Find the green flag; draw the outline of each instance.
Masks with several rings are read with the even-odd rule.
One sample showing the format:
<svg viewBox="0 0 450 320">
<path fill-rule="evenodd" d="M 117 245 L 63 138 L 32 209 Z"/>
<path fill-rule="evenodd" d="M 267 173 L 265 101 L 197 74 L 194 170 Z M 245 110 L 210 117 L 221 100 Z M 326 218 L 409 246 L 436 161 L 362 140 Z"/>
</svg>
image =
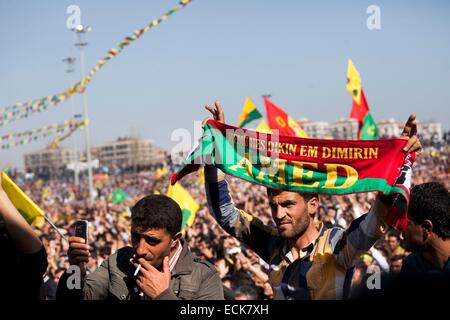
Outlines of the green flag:
<svg viewBox="0 0 450 320">
<path fill-rule="evenodd" d="M 120 189 L 116 189 L 113 193 L 111 199 L 115 204 L 118 204 L 126 200 L 127 196 L 126 192 L 124 190 Z"/>
<path fill-rule="evenodd" d="M 261 114 L 258 110 L 255 105 L 249 97 L 247 97 L 241 114 L 240 113 L 238 127 L 243 127 L 254 120 L 262 118 Z"/>
<path fill-rule="evenodd" d="M 378 128 L 375 121 L 374 120 L 370 113 L 367 113 L 364 119 L 363 125 L 361 129 L 361 140 L 377 140 L 378 138 Z"/>
</svg>

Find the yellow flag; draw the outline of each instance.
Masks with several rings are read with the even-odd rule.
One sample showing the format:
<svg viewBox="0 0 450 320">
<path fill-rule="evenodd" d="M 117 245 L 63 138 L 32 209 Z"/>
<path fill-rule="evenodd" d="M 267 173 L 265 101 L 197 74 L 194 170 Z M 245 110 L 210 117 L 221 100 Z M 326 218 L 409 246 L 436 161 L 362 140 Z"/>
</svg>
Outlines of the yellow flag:
<svg viewBox="0 0 450 320">
<path fill-rule="evenodd" d="M 47 200 L 52 196 L 52 193 L 49 187 L 45 187 L 47 188 L 44 188 L 42 195 L 42 199 Z"/>
<path fill-rule="evenodd" d="M 300 126 L 292 117 L 288 116 L 288 126 L 292 128 L 295 132 L 297 137 L 306 138 L 308 138 L 308 135 L 304 132 Z"/>
<path fill-rule="evenodd" d="M 29 224 L 33 223 L 36 218 L 41 218 L 45 216 L 45 214 L 22 190 L 2 171 L 2 185 L 3 189 L 6 193 L 14 206 L 22 215 Z"/>
<path fill-rule="evenodd" d="M 160 179 L 168 173 L 169 171 L 167 167 L 167 166 L 162 167 L 164 168 L 158 168 L 156 171 L 155 175 L 155 179 L 159 180 Z"/>
<path fill-rule="evenodd" d="M 185 189 L 178 183 L 174 185 L 170 184 L 167 192 L 167 196 L 171 198 L 178 203 L 182 211 L 183 216 L 182 225 L 182 230 L 184 230 L 186 226 L 190 226 L 194 223 L 196 213 L 199 209 L 199 205 Z"/>
<path fill-rule="evenodd" d="M 351 94 L 352 98 L 358 106 L 359 104 L 360 106 L 361 98 L 361 82 L 359 73 L 356 68 L 353 64 L 351 60 L 351 59 L 348 60 L 347 81 L 347 91 Z"/>
<path fill-rule="evenodd" d="M 246 99 L 242 112 L 239 117 L 238 123 L 238 127 L 243 127 L 252 121 L 257 119 L 262 118 L 262 116 L 251 99 L 247 96 Z"/>
<path fill-rule="evenodd" d="M 265 133 L 267 134 L 271 134 L 272 132 L 272 131 L 267 122 L 263 119 L 260 123 L 256 128 L 255 130 L 259 132 Z"/>
</svg>

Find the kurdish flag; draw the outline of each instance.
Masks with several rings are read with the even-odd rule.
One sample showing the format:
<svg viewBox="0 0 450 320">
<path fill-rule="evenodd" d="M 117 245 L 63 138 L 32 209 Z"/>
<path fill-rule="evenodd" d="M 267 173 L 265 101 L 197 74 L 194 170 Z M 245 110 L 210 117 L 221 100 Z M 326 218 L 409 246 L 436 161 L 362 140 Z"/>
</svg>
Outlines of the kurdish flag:
<svg viewBox="0 0 450 320">
<path fill-rule="evenodd" d="M 308 136 L 302 129 L 299 124 L 282 109 L 274 104 L 273 102 L 266 97 L 264 99 L 269 125 L 272 130 L 279 130 L 279 135 L 283 136 L 287 136 L 307 138 Z"/>
<path fill-rule="evenodd" d="M 378 128 L 375 121 L 374 120 L 370 113 L 367 113 L 364 119 L 364 120 L 360 133 L 361 140 L 377 140 L 378 138 Z"/>
<path fill-rule="evenodd" d="M 358 139 L 365 140 L 374 140 L 378 139 L 378 128 L 374 120 L 369 111 L 369 107 L 363 90 L 361 84 L 360 75 L 356 68 L 353 64 L 351 60 L 348 61 L 347 82 L 347 90 L 352 97 L 352 108 L 350 118 L 356 118 L 359 122 L 359 126 Z"/>
<path fill-rule="evenodd" d="M 185 189 L 178 183 L 174 184 L 170 184 L 167 192 L 167 196 L 171 198 L 178 203 L 182 211 L 183 217 L 181 230 L 183 231 L 186 227 L 186 226 L 190 227 L 194 222 L 196 213 L 199 209 L 199 205 Z"/>
<path fill-rule="evenodd" d="M 347 90 L 351 95 L 354 102 L 358 105 L 360 105 L 361 101 L 361 89 L 362 91 L 360 75 L 353 63 L 351 59 L 348 60 L 347 79 Z"/>
<path fill-rule="evenodd" d="M 45 214 L 42 209 L 39 208 L 19 187 L 2 171 L 2 187 L 15 207 L 21 214 L 30 225 L 39 217 L 44 218 Z"/>
<path fill-rule="evenodd" d="M 257 109 L 255 105 L 249 97 L 247 97 L 244 105 L 243 110 L 239 117 L 238 127 L 243 127 L 254 120 L 262 118 L 261 114 Z"/>
</svg>

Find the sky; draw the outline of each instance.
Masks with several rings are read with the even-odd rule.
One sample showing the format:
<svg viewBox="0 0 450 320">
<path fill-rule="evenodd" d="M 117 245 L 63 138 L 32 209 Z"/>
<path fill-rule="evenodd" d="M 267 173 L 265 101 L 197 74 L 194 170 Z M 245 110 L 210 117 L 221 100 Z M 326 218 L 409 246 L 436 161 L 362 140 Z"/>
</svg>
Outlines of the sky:
<svg viewBox="0 0 450 320">
<path fill-rule="evenodd" d="M 404 122 L 410 113 L 416 113 L 419 121 L 440 121 L 445 129 L 450 129 L 450 1 L 310 1 L 288 0 L 269 1 L 255 0 L 194 0 L 191 4 L 148 32 L 107 63 L 93 78 L 86 91 L 90 122 L 91 144 L 102 144 L 133 133 L 152 140 L 169 151 L 178 141 L 170 141 L 173 131 L 182 127 L 194 133 L 194 122 L 209 116 L 203 105 L 219 101 L 224 108 L 227 123 L 236 124 L 246 96 L 250 96 L 261 112 L 266 114 L 260 95 L 270 93 L 274 102 L 295 118 L 307 118 L 313 121 L 332 121 L 350 116 L 351 99 L 346 89 L 347 60 L 351 58 L 360 73 L 363 88 L 375 121 L 391 118 Z M 78 49 L 74 45 L 74 35 L 66 26 L 68 5 L 77 5 L 81 11 L 81 23 L 93 27 L 87 36 L 86 63 L 87 70 L 123 39 L 173 7 L 178 2 L 170 0 L 140 1 L 54 0 L 0 0 L 0 109 L 16 103 L 59 93 L 81 78 Z M 77 114 L 84 110 L 80 95 L 26 119 L 0 127 L 0 135 L 28 130 L 70 119 L 72 102 Z M 0 168 L 10 165 L 23 168 L 23 154 L 44 148 L 52 139 L 46 138 L 27 145 L 0 151 Z M 371 4 L 380 7 L 380 30 L 367 29 L 367 9 Z M 69 76 L 61 59 L 69 56 L 77 57 L 76 71 Z M 75 134 L 79 146 L 83 147 L 84 131 Z M 70 148 L 73 142 L 69 139 L 62 144 Z"/>
</svg>

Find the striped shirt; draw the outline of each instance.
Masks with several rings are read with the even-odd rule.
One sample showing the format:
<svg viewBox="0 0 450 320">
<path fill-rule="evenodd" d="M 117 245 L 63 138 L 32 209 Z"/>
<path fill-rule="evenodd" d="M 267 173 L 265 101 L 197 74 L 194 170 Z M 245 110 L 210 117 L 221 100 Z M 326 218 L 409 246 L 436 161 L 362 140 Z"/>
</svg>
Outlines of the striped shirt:
<svg viewBox="0 0 450 320">
<path fill-rule="evenodd" d="M 172 271 L 178 261 L 179 258 L 182 251 L 182 246 L 179 240 L 178 242 L 177 240 L 178 244 L 177 249 L 173 256 L 170 258 L 169 263 L 169 269 L 172 273 Z"/>
<path fill-rule="evenodd" d="M 229 194 L 227 182 L 223 180 L 211 183 L 206 182 L 206 192 L 209 209 L 224 230 L 246 244 L 264 260 L 269 263 L 269 280 L 274 290 L 275 299 L 342 299 L 348 296 L 355 262 L 360 255 L 371 248 L 376 241 L 385 233 L 387 225 L 377 212 L 376 208 L 372 206 L 371 210 L 353 221 L 347 230 L 336 227 L 328 229 L 322 224 L 315 225 L 319 233 L 319 237 L 299 252 L 299 258 L 294 261 L 286 240 L 279 236 L 277 228 L 266 225 L 259 219 L 242 210 L 236 209 Z"/>
</svg>

